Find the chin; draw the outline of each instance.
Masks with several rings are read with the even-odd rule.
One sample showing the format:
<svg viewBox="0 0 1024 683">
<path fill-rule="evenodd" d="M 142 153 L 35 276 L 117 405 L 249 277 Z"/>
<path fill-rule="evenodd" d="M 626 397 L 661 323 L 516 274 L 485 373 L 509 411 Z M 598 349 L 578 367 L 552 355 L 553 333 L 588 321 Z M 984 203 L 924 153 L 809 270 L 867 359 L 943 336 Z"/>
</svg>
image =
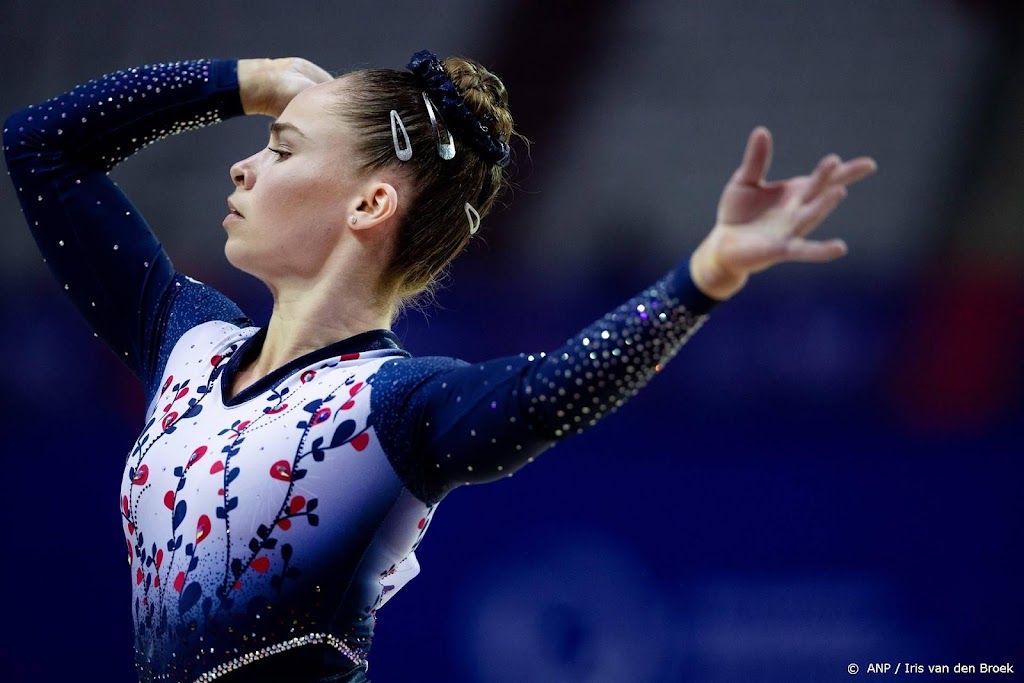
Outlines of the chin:
<svg viewBox="0 0 1024 683">
<path fill-rule="evenodd" d="M 225 246 L 224 250 L 227 261 L 236 269 L 249 275 L 266 284 L 274 280 L 273 275 L 280 262 L 275 258 L 279 255 L 272 249 L 252 249 L 253 245 L 229 239 Z"/>
<path fill-rule="evenodd" d="M 232 240 L 230 237 L 225 244 L 224 251 L 226 259 L 232 266 L 241 271 L 251 275 L 255 275 L 253 266 L 257 257 L 242 245 L 238 244 L 238 240 Z"/>
</svg>

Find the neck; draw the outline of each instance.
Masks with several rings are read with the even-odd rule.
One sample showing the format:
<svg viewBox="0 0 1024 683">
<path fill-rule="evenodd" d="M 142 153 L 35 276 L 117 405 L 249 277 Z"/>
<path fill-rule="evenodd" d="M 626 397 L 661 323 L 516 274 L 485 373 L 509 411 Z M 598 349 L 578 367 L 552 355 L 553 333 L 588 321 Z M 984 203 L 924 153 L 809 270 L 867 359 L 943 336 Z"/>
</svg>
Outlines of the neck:
<svg viewBox="0 0 1024 683">
<path fill-rule="evenodd" d="M 321 260 L 308 262 L 305 268 L 283 268 L 277 273 L 265 273 L 260 277 L 270 290 L 274 303 L 264 342 L 259 354 L 247 367 L 238 369 L 249 379 L 263 377 L 301 356 L 366 331 L 390 328 L 395 302 L 394 296 L 382 292 L 379 286 L 380 276 L 390 259 L 389 234 L 378 231 L 363 231 L 359 233 L 345 232 L 338 237 L 340 244 L 326 245 L 320 250 Z"/>
<path fill-rule="evenodd" d="M 339 341 L 370 330 L 390 328 L 391 307 L 369 291 L 361 291 L 347 283 L 345 287 L 331 281 L 322 281 L 316 285 L 270 287 L 274 297 L 274 304 L 264 343 L 258 357 L 245 369 L 246 375 L 262 377 L 301 356 Z"/>
</svg>

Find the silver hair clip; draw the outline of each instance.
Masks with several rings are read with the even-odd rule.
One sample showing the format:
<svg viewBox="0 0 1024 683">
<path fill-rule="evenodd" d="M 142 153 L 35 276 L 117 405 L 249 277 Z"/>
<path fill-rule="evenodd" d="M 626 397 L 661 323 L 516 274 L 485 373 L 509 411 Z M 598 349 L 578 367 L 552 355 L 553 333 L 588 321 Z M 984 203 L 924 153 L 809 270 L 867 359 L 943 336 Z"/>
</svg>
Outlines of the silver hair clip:
<svg viewBox="0 0 1024 683">
<path fill-rule="evenodd" d="M 470 235 L 476 234 L 481 224 L 481 218 L 478 212 L 470 203 L 466 202 L 465 205 L 465 212 L 469 221 L 470 227 Z"/>
<path fill-rule="evenodd" d="M 391 109 L 390 116 L 391 128 L 395 152 L 398 159 L 403 162 L 411 159 L 412 155 L 412 151 L 410 139 L 406 128 L 397 111 Z M 398 129 L 400 129 L 404 139 L 405 147 L 401 147 L 398 136 Z"/>
<path fill-rule="evenodd" d="M 455 154 L 454 140 L 450 132 L 445 127 L 444 132 L 447 136 L 448 140 L 444 142 L 442 137 L 434 107 L 426 92 L 423 92 L 422 95 L 425 103 L 432 128 L 437 139 L 438 152 L 441 158 L 445 160 L 450 160 L 454 158 Z"/>
</svg>

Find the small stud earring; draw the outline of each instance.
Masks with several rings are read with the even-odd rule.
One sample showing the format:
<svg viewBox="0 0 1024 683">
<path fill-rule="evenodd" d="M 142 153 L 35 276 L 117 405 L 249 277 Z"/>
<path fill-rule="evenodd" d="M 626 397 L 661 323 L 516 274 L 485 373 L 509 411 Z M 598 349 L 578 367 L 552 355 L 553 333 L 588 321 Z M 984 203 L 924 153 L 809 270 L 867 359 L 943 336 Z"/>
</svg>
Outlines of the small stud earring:
<svg viewBox="0 0 1024 683">
<path fill-rule="evenodd" d="M 356 225 L 357 221 L 357 216 L 353 215 L 349 217 L 349 223 L 352 225 Z"/>
</svg>

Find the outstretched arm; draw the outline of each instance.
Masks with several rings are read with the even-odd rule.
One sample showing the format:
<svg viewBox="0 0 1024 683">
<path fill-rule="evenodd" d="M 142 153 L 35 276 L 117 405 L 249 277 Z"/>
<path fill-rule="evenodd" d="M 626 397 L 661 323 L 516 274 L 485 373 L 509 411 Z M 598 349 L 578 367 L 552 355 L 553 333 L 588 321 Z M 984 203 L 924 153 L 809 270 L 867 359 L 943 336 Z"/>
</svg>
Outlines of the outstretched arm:
<svg viewBox="0 0 1024 683">
<path fill-rule="evenodd" d="M 684 264 L 579 332 L 560 347 L 545 353 L 522 354 L 469 365 L 446 359 L 423 358 L 389 363 L 381 368 L 373 384 L 414 386 L 408 394 L 400 390 L 371 394 L 382 399 L 373 412 L 388 423 L 376 426 L 387 451 L 398 455 L 393 462 L 409 489 L 427 503 L 434 503 L 457 484 L 489 482 L 510 475 L 562 438 L 581 432 L 618 407 L 647 383 L 701 326 L 715 302 L 694 288 Z"/>
<path fill-rule="evenodd" d="M 725 187 L 719 203 L 716 225 L 692 255 L 690 271 L 694 281 L 703 292 L 718 300 L 728 299 L 746 284 L 749 275 L 785 261 L 826 262 L 846 255 L 846 245 L 842 240 L 814 241 L 806 238 L 837 206 L 846 196 L 848 186 L 868 176 L 876 170 L 876 163 L 866 156 L 844 162 L 834 154 L 824 156 L 811 174 L 778 181 L 765 181 L 772 154 L 772 137 L 766 128 L 758 127 L 750 134 L 742 163 Z"/>
<path fill-rule="evenodd" d="M 847 186 L 873 172 L 875 162 L 864 157 L 844 163 L 833 155 L 825 157 L 812 174 L 778 182 L 764 181 L 772 148 L 768 131 L 759 127 L 751 135 L 743 162 L 725 187 L 719 207 L 717 223 L 690 260 L 553 351 L 458 366 L 421 358 L 424 374 L 406 403 L 383 412 L 400 415 L 418 431 L 410 441 L 414 463 L 398 463 L 417 495 L 432 503 L 457 484 L 490 481 L 512 473 L 561 438 L 584 430 L 627 400 L 652 378 L 703 323 L 714 305 L 738 292 L 751 274 L 783 261 L 829 261 L 846 253 L 841 241 L 814 242 L 805 238 L 845 197 Z M 394 369 L 382 368 L 381 379 L 408 380 L 401 363 L 394 363 Z"/>
</svg>

